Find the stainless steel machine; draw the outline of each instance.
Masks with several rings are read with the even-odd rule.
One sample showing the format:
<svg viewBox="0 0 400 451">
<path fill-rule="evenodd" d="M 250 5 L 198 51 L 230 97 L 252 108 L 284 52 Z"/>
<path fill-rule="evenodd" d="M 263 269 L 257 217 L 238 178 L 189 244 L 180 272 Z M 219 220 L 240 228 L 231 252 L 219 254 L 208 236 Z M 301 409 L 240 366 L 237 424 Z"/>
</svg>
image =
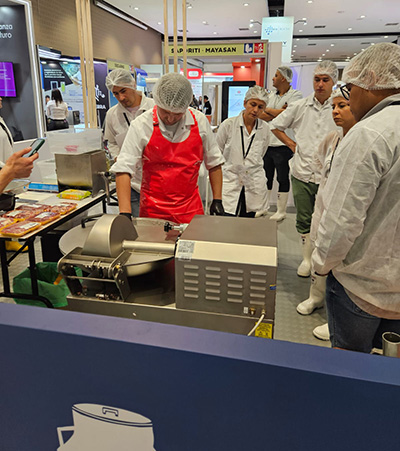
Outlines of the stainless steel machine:
<svg viewBox="0 0 400 451">
<path fill-rule="evenodd" d="M 253 327 L 255 319 L 260 317 L 259 328 L 271 338 L 274 319 L 277 260 L 277 242 L 276 223 L 263 218 L 255 219 L 208 216 L 196 216 L 186 228 L 175 224 L 166 224 L 164 220 L 145 218 L 138 218 L 132 222 L 124 216 L 114 215 L 103 215 L 90 229 L 70 231 L 72 242 L 79 234 L 81 245 L 68 252 L 59 262 L 58 266 L 70 289 L 69 306 L 73 310 L 119 316 L 241 333 L 246 333 Z M 82 271 L 82 276 L 75 271 L 78 266 Z"/>
</svg>

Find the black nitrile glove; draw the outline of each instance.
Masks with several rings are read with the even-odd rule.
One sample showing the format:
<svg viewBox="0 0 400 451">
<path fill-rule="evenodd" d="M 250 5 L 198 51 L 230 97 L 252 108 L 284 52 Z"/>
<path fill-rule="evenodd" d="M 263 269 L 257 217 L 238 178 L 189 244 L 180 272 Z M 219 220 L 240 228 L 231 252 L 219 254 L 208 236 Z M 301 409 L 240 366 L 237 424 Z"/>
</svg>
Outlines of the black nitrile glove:
<svg viewBox="0 0 400 451">
<path fill-rule="evenodd" d="M 210 207 L 210 215 L 216 215 L 223 216 L 225 212 L 224 209 L 221 199 L 214 199 Z"/>
<path fill-rule="evenodd" d="M 119 215 L 127 217 L 130 220 L 132 220 L 132 214 L 127 212 L 120 212 Z"/>
</svg>

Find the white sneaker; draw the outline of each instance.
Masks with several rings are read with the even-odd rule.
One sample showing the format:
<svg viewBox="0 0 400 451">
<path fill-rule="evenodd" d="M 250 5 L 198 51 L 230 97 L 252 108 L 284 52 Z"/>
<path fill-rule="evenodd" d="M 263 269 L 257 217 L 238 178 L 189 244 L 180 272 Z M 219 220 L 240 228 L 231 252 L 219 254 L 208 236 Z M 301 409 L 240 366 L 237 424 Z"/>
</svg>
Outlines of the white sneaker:
<svg viewBox="0 0 400 451">
<path fill-rule="evenodd" d="M 296 308 L 297 312 L 303 315 L 308 315 L 312 313 L 315 309 L 322 308 L 324 304 L 326 285 L 326 276 L 320 276 L 313 274 L 311 280 L 310 290 L 308 299 L 300 303 Z"/>
<path fill-rule="evenodd" d="M 311 274 L 311 261 L 312 249 L 310 237 L 309 233 L 301 235 L 302 243 L 302 248 L 303 260 L 299 266 L 297 271 L 297 275 L 301 277 L 309 277 Z"/>
<path fill-rule="evenodd" d="M 325 323 L 325 324 L 318 326 L 313 330 L 313 335 L 317 338 L 324 341 L 329 341 L 330 339 L 330 335 L 328 323 Z"/>
<path fill-rule="evenodd" d="M 277 204 L 277 212 L 269 218 L 271 219 L 269 220 L 281 221 L 285 219 L 286 217 L 286 210 L 289 193 L 278 193 Z"/>
</svg>

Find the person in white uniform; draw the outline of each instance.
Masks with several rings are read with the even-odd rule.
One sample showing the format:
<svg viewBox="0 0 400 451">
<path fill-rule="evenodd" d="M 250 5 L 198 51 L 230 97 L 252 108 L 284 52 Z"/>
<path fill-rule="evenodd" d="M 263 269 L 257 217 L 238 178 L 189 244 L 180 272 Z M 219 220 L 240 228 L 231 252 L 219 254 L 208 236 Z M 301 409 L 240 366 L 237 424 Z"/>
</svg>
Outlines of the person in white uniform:
<svg viewBox="0 0 400 451">
<path fill-rule="evenodd" d="M 53 89 L 51 95 L 52 99 L 46 105 L 47 126 L 47 130 L 50 131 L 69 128 L 69 125 L 67 121 L 68 111 L 68 107 L 67 103 L 63 101 L 62 94 L 58 89 Z"/>
<path fill-rule="evenodd" d="M 332 346 L 350 350 L 369 353 L 373 347 L 381 347 L 383 331 L 400 333 L 400 166 L 400 129 L 398 125 L 400 114 L 400 47 L 394 44 L 382 43 L 370 47 L 353 58 L 344 69 L 343 81 L 347 83 L 341 92 L 349 97 L 351 109 L 358 123 L 353 127 L 342 141 L 335 154 L 335 160 L 323 194 L 324 212 L 317 232 L 316 247 L 312 257 L 316 273 L 320 275 L 328 274 L 326 296 L 329 327 Z"/>
<path fill-rule="evenodd" d="M 329 132 L 337 129 L 332 117 L 329 98 L 338 78 L 338 70 L 336 64 L 331 61 L 323 61 L 315 67 L 313 80 L 314 92 L 306 98 L 296 101 L 270 123 L 270 127 L 274 135 L 290 148 L 294 154 L 289 163 L 292 175 L 292 188 L 296 211 L 296 228 L 301 237 L 303 259 L 297 270 L 298 277 L 309 277 L 311 273 L 311 257 L 312 249 L 310 239 L 311 218 L 314 208 L 315 198 L 321 178 L 320 172 L 316 171 L 313 162 L 313 157 L 323 139 Z M 293 130 L 296 142 L 291 139 L 284 131 L 288 129 Z"/>
<path fill-rule="evenodd" d="M 8 128 L 4 120 L 0 114 L 0 162 L 4 162 L 12 155 L 13 151 L 13 138 L 11 132 Z M 3 100 L 0 96 L 0 111 L 3 106 Z"/>
<path fill-rule="evenodd" d="M 115 160 L 118 157 L 131 122 L 146 111 L 154 107 L 154 101 L 146 96 L 136 89 L 136 80 L 129 70 L 121 69 L 114 69 L 106 76 L 106 86 L 113 94 L 118 101 L 118 104 L 109 109 L 106 114 L 105 123 L 104 139 L 108 141 L 107 145 L 111 155 Z M 131 180 L 131 195 L 132 213 L 135 217 L 139 216 L 140 189 L 141 181 L 141 176 L 139 172 L 135 178 Z"/>
<path fill-rule="evenodd" d="M 322 195 L 333 163 L 335 153 L 340 141 L 348 132 L 355 125 L 356 121 L 350 109 L 349 101 L 344 98 L 341 91 L 338 87 L 333 93 L 331 97 L 332 109 L 332 113 L 335 124 L 343 130 L 334 131 L 330 132 L 322 142 L 314 156 L 314 162 L 321 174 L 321 180 L 316 199 L 314 211 L 311 224 L 310 239 L 314 249 L 317 230 L 324 210 L 322 199 Z M 309 315 L 315 310 L 324 306 L 326 286 L 326 276 L 317 275 L 312 268 L 311 283 L 309 297 L 297 306 L 297 312 L 303 315 Z M 315 327 L 312 333 L 318 338 L 325 341 L 329 340 L 329 332 L 328 323 Z"/>
<path fill-rule="evenodd" d="M 181 223 L 189 222 L 194 215 L 203 213 L 203 207 L 198 192 L 197 182 L 200 165 L 203 160 L 209 173 L 213 197 L 210 214 L 224 215 L 222 201 L 222 173 L 221 166 L 225 160 L 217 145 L 209 123 L 204 114 L 189 107 L 193 94 L 190 82 L 180 74 L 170 73 L 160 78 L 154 87 L 153 94 L 156 106 L 143 114 L 132 122 L 117 160 L 110 170 L 117 174 L 117 190 L 120 213 L 131 216 L 131 206 L 127 195 L 131 178 L 135 178 L 143 165 L 143 175 L 141 189 L 140 214 L 149 217 L 159 217 Z"/>
<path fill-rule="evenodd" d="M 293 155 L 292 149 L 282 144 L 283 143 L 272 134 L 269 147 L 264 158 L 264 169 L 267 177 L 268 201 L 271 195 L 275 173 L 276 169 L 278 185 L 277 212 L 269 218 L 272 220 L 281 221 L 286 217 L 286 210 L 290 187 L 289 172 L 289 161 Z M 270 122 L 285 110 L 287 106 L 298 100 L 302 99 L 303 96 L 301 92 L 292 88 L 291 84 L 293 76 L 293 72 L 290 67 L 284 66 L 278 67 L 272 80 L 275 91 L 271 93 L 265 112 L 260 117 L 265 121 Z M 294 139 L 293 133 L 289 130 L 286 130 L 286 134 L 292 139 Z"/>
<path fill-rule="evenodd" d="M 263 168 L 263 158 L 268 148 L 271 133 L 267 124 L 258 117 L 263 113 L 268 100 L 268 94 L 265 89 L 258 86 L 253 86 L 247 92 L 244 99 L 244 109 L 238 116 L 226 119 L 219 128 L 217 136 L 217 143 L 226 160 L 223 169 L 223 189 L 222 198 L 226 215 L 246 217 L 255 217 L 256 212 L 266 210 L 268 203 L 268 199 L 265 172 Z"/>
</svg>

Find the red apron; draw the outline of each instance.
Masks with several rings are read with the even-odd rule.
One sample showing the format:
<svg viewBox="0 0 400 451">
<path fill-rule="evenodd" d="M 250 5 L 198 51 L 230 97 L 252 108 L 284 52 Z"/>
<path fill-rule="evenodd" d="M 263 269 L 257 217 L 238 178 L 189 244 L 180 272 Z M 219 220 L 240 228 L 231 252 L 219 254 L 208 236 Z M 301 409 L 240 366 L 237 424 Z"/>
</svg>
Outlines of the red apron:
<svg viewBox="0 0 400 451">
<path fill-rule="evenodd" d="M 153 108 L 153 133 L 143 153 L 143 171 L 140 195 L 140 216 L 165 219 L 178 223 L 189 223 L 196 214 L 204 214 L 203 207 L 198 188 L 198 174 L 203 158 L 203 144 L 199 132 L 198 124 L 193 113 L 189 110 L 194 120 L 189 136 L 185 141 L 178 143 L 173 143 L 164 138 L 159 128 L 157 113 L 157 107 Z"/>
</svg>

